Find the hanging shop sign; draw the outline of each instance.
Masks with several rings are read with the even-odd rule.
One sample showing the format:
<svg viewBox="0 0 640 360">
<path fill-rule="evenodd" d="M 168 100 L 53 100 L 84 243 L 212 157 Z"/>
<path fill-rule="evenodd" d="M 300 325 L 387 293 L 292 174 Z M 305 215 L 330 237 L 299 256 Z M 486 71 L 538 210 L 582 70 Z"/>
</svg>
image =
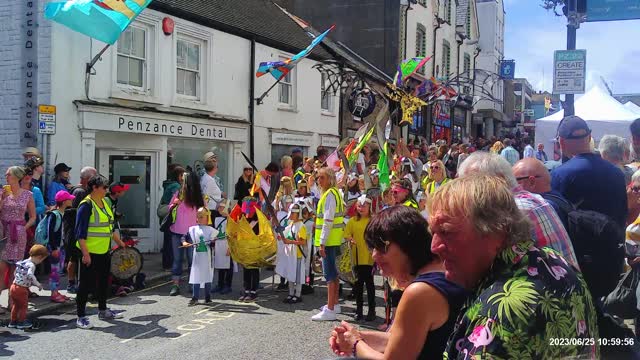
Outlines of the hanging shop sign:
<svg viewBox="0 0 640 360">
<path fill-rule="evenodd" d="M 352 115 L 358 120 L 362 119 L 371 114 L 372 114 L 375 109 L 376 103 L 375 97 L 371 90 L 366 88 L 364 89 L 354 89 L 349 97 L 347 106 Z"/>
</svg>

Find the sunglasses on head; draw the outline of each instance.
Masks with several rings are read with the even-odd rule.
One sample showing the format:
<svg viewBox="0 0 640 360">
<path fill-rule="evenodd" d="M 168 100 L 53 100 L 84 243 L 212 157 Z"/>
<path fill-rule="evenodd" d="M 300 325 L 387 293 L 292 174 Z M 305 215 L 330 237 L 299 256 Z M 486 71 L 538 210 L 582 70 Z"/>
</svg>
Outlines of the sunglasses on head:
<svg viewBox="0 0 640 360">
<path fill-rule="evenodd" d="M 391 243 L 391 242 L 387 240 L 383 240 L 381 237 L 377 237 L 377 238 L 373 244 L 369 244 L 369 248 L 373 250 L 374 249 L 379 252 L 383 254 L 386 254 Z"/>
</svg>

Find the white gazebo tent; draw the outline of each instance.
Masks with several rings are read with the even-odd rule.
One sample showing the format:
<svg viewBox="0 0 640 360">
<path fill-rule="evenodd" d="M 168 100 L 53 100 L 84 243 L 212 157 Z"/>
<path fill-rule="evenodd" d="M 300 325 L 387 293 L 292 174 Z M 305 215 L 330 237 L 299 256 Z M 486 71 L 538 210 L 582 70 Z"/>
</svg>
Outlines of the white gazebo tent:
<svg viewBox="0 0 640 360">
<path fill-rule="evenodd" d="M 624 104 L 625 108 L 629 109 L 634 112 L 640 115 L 640 106 L 630 101 L 629 101 Z"/>
<path fill-rule="evenodd" d="M 592 131 L 592 136 L 596 143 L 605 135 L 610 134 L 619 136 L 630 139 L 629 126 L 632 121 L 640 117 L 640 115 L 619 102 L 606 91 L 598 86 L 595 86 L 574 102 L 575 114 L 585 120 L 588 124 Z M 544 143 L 546 152 L 550 160 L 559 160 L 553 156 L 555 139 L 557 132 L 557 128 L 564 115 L 564 110 L 540 119 L 536 120 L 535 135 L 535 143 Z"/>
</svg>

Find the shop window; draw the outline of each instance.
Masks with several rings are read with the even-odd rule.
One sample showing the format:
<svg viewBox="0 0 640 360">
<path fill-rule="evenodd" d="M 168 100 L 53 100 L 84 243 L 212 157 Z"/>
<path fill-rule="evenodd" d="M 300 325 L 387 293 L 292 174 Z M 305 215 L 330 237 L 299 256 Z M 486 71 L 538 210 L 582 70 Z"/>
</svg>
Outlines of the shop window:
<svg viewBox="0 0 640 360">
<path fill-rule="evenodd" d="M 218 163 L 218 171 L 216 176 L 222 191 L 226 193 L 228 197 L 233 198 L 234 184 L 229 184 L 229 172 L 233 164 L 230 164 L 229 143 L 206 140 L 201 140 L 174 138 L 168 138 L 168 155 L 167 164 L 177 163 L 201 176 L 204 172 L 204 168 L 203 155 L 208 152 L 212 152 L 216 155 Z M 241 174 L 230 174 L 237 179 Z"/>
<path fill-rule="evenodd" d="M 453 132 L 453 141 L 455 142 L 459 142 L 461 141 L 463 137 L 463 133 L 462 126 L 456 125 L 454 125 Z"/>
<path fill-rule="evenodd" d="M 201 71 L 201 56 L 202 46 L 201 42 L 197 41 L 179 38 L 176 45 L 177 50 L 176 59 L 176 90 L 177 94 L 192 98 L 199 99 L 200 95 Z"/>
<path fill-rule="evenodd" d="M 293 69 L 288 73 L 286 74 L 279 84 L 279 103 L 286 105 L 290 107 L 294 107 L 294 93 L 295 89 L 294 84 L 294 75 L 295 69 Z M 285 60 L 285 57 L 280 60 Z"/>
<path fill-rule="evenodd" d="M 131 25 L 123 32 L 117 43 L 117 83 L 120 84 L 144 89 L 146 84 L 147 52 L 147 30 L 143 27 Z"/>
<path fill-rule="evenodd" d="M 300 148 L 303 152 L 303 156 L 308 156 L 309 152 L 309 148 L 301 146 L 295 145 L 271 144 L 271 161 L 276 163 L 280 165 L 282 157 L 286 155 L 291 156 L 292 151 L 296 148 Z"/>
<path fill-rule="evenodd" d="M 329 83 L 327 77 L 325 73 L 321 73 L 321 110 L 328 112 L 333 113 L 333 94 L 331 93 L 331 89 L 327 89 Z"/>
</svg>

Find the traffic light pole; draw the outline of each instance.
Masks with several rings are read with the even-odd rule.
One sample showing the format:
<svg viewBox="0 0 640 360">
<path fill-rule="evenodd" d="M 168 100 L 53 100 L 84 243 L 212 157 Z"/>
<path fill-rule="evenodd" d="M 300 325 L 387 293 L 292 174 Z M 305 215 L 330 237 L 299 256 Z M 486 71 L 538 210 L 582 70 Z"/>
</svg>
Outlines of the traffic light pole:
<svg viewBox="0 0 640 360">
<path fill-rule="evenodd" d="M 577 29 L 580 23 L 579 16 L 577 9 L 577 0 L 567 0 L 567 7 L 568 11 L 567 16 L 568 20 L 567 29 L 567 50 L 576 50 L 576 37 Z M 564 116 L 568 116 L 575 115 L 574 100 L 574 94 L 565 94 L 564 112 Z"/>
</svg>

